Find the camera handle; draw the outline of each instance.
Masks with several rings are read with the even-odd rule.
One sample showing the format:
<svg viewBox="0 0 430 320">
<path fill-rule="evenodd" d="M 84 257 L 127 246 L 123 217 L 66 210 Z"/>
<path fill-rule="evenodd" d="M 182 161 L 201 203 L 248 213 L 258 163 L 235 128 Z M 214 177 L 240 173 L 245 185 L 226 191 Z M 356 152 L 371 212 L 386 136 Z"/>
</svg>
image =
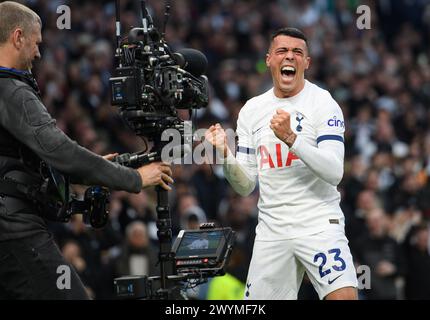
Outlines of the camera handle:
<svg viewBox="0 0 430 320">
<path fill-rule="evenodd" d="M 159 299 L 169 299 L 169 295 L 170 291 L 168 289 L 169 286 L 168 281 L 169 276 L 176 275 L 176 270 L 174 262 L 174 255 L 171 249 L 172 247 L 172 239 L 171 218 L 168 200 L 168 191 L 165 190 L 158 186 L 156 187 L 157 197 L 157 205 L 156 209 L 157 213 L 157 229 L 158 227 L 157 235 L 159 239 L 159 246 L 160 282 L 160 288 L 158 292 Z"/>
<path fill-rule="evenodd" d="M 157 234 L 159 241 L 159 251 L 160 279 L 160 287 L 156 294 L 159 299 L 169 299 L 172 290 L 169 287 L 169 281 L 173 279 L 176 274 L 176 270 L 174 260 L 174 255 L 171 250 L 172 246 L 172 227 L 168 196 L 168 191 L 158 186 L 156 187 L 157 197 L 157 207 L 156 205 L 157 219 L 156 224 L 158 229 Z M 140 153 L 128 154 L 128 153 L 119 155 L 114 158 L 113 162 L 132 168 L 137 168 L 155 161 L 160 161 L 162 145 L 161 141 L 154 140 L 154 145 L 150 152 L 145 154 Z M 154 280 L 158 278 L 153 276 Z"/>
<path fill-rule="evenodd" d="M 156 208 L 157 216 L 157 220 L 156 224 L 158 229 L 157 234 L 159 241 L 159 254 L 160 276 L 160 288 L 157 292 L 158 299 L 171 299 L 172 288 L 169 288 L 169 277 L 176 275 L 176 270 L 173 251 L 172 253 L 172 225 L 171 218 L 168 195 L 168 191 L 156 185 L 157 199 L 157 204 Z M 161 151 L 165 143 L 161 141 L 160 137 L 157 137 L 154 141 L 154 143 L 150 153 L 157 154 L 157 156 L 152 157 L 151 160 L 154 161 L 161 159 Z"/>
</svg>

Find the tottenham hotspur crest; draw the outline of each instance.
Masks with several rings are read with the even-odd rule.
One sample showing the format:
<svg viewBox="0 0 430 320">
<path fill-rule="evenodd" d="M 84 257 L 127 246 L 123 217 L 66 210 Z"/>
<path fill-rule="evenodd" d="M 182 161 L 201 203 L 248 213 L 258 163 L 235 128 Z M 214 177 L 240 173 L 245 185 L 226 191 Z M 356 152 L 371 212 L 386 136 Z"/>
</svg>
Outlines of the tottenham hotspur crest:
<svg viewBox="0 0 430 320">
<path fill-rule="evenodd" d="M 296 120 L 298 123 L 296 129 L 297 132 L 301 132 L 303 128 L 301 124 L 301 122 L 304 118 L 304 117 L 301 113 L 297 112 L 296 116 Z"/>
</svg>

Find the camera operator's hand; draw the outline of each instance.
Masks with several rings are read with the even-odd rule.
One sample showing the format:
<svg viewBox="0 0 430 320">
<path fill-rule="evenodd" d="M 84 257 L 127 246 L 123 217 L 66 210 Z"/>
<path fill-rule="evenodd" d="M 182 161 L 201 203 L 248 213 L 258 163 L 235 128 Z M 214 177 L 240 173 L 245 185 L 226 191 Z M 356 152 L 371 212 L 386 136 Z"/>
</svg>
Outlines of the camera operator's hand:
<svg viewBox="0 0 430 320">
<path fill-rule="evenodd" d="M 118 157 L 118 153 L 114 153 L 112 154 L 108 154 L 103 156 L 104 159 L 110 161 L 112 161 L 117 155 Z"/>
<path fill-rule="evenodd" d="M 172 171 L 170 165 L 166 163 L 162 162 L 155 162 L 148 165 L 143 166 L 137 169 L 141 177 L 142 181 L 142 188 L 159 185 L 166 190 L 170 192 L 171 188 L 168 184 L 174 182 L 172 178 Z"/>
</svg>

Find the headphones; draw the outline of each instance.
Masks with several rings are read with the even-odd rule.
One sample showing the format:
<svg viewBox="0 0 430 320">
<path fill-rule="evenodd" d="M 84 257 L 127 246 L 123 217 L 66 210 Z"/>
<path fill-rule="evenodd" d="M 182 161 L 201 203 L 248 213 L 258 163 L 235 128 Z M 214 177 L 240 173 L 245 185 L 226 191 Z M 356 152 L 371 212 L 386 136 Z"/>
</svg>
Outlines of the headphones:
<svg viewBox="0 0 430 320">
<path fill-rule="evenodd" d="M 10 78 L 18 80 L 25 83 L 30 86 L 39 97 L 41 97 L 41 94 L 37 83 L 33 75 L 29 72 L 27 72 L 11 68 L 0 67 L 0 78 Z"/>
</svg>

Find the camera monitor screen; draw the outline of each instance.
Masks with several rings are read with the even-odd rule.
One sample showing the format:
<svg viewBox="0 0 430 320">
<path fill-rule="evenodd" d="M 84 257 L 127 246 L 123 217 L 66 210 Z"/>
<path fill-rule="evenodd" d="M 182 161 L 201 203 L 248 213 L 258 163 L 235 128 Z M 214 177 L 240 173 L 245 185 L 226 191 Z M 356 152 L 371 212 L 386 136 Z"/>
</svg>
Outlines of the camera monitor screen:
<svg viewBox="0 0 430 320">
<path fill-rule="evenodd" d="M 182 230 L 179 234 L 176 240 L 173 248 L 176 255 L 176 259 L 200 257 L 203 258 L 217 258 L 222 254 L 226 240 L 230 238 L 231 234 L 231 228 L 226 228 L 224 229 L 216 229 L 200 230 L 186 231 Z"/>
</svg>

